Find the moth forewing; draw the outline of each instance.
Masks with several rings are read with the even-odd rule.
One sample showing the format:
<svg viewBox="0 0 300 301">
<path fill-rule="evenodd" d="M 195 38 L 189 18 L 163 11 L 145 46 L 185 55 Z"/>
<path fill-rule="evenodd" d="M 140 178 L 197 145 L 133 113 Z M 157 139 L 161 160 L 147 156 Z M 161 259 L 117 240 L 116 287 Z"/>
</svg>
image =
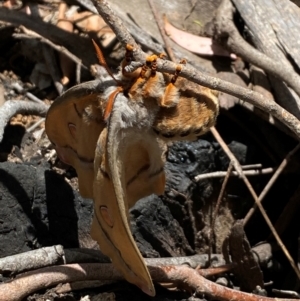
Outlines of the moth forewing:
<svg viewBox="0 0 300 301">
<path fill-rule="evenodd" d="M 162 157 L 164 149 L 163 144 L 159 143 L 151 128 L 154 116 L 142 102 L 136 103 L 121 94 L 116 97 L 113 109 L 110 116 L 106 135 L 106 128 L 102 133 L 96 149 L 95 164 L 95 174 L 94 191 L 95 213 L 92 229 L 92 236 L 97 240 L 102 251 L 111 258 L 116 267 L 120 270 L 128 281 L 137 285 L 146 293 L 153 296 L 155 292 L 149 272 L 132 236 L 128 219 L 128 207 L 132 206 L 138 199 L 153 193 L 162 194 L 165 186 L 164 163 Z"/>
<path fill-rule="evenodd" d="M 118 198 L 115 192 L 115 188 L 111 178 L 111 173 L 109 169 L 107 158 L 107 138 L 106 140 L 107 129 L 104 129 L 99 138 L 96 150 L 95 157 L 94 204 L 94 216 L 91 229 L 91 237 L 97 241 L 102 252 L 111 258 L 112 262 L 121 273 L 125 276 L 126 280 L 139 286 L 142 290 L 151 295 L 155 293 L 152 282 L 149 283 L 149 276 L 147 273 L 147 269 L 132 237 L 128 223 L 128 212 L 124 203 L 120 206 L 119 202 L 126 202 L 126 195 Z M 124 174 L 121 169 L 119 176 L 121 177 Z"/>
<path fill-rule="evenodd" d="M 102 111 L 99 105 L 99 94 L 102 88 L 98 79 L 90 82 L 83 83 L 70 89 L 55 100 L 48 111 L 45 124 L 46 130 L 49 140 L 53 143 L 58 155 L 62 161 L 74 167 L 77 172 L 80 192 L 83 197 L 93 198 L 92 186 L 94 175 L 93 165 L 95 148 L 98 137 L 105 125 L 102 116 Z"/>
</svg>

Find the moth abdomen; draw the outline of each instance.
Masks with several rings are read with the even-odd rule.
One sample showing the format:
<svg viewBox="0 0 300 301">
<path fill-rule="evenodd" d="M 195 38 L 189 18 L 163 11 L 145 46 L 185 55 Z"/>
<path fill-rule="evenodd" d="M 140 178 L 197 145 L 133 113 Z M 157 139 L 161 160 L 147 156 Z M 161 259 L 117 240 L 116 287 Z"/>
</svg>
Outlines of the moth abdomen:
<svg viewBox="0 0 300 301">
<path fill-rule="evenodd" d="M 176 106 L 168 108 L 164 107 L 160 107 L 153 126 L 153 130 L 163 139 L 174 140 L 194 140 L 208 131 L 210 127 L 214 125 L 218 114 L 219 108 L 218 100 L 216 94 L 211 90 L 207 88 L 199 86 L 195 86 L 192 93 L 188 90 L 180 91 L 180 98 L 179 102 Z"/>
</svg>

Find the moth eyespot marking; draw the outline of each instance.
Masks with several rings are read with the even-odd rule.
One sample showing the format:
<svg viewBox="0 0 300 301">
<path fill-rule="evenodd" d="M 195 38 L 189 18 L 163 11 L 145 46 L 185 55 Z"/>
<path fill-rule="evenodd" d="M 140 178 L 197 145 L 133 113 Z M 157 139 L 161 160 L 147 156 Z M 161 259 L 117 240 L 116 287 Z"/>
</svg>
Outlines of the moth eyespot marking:
<svg viewBox="0 0 300 301">
<path fill-rule="evenodd" d="M 185 130 L 187 131 L 184 131 L 180 133 L 180 137 L 185 137 L 190 135 L 191 131 L 189 130 Z"/>
<path fill-rule="evenodd" d="M 171 138 L 175 137 L 175 133 L 169 132 L 165 133 L 162 133 L 161 135 L 166 138 Z"/>
<path fill-rule="evenodd" d="M 100 212 L 103 219 L 109 227 L 113 228 L 114 224 L 114 222 L 113 218 L 110 213 L 108 208 L 105 206 L 100 206 Z"/>
<path fill-rule="evenodd" d="M 73 138 L 77 137 L 76 136 L 76 125 L 72 123 L 69 123 L 68 126 L 70 132 Z"/>
</svg>

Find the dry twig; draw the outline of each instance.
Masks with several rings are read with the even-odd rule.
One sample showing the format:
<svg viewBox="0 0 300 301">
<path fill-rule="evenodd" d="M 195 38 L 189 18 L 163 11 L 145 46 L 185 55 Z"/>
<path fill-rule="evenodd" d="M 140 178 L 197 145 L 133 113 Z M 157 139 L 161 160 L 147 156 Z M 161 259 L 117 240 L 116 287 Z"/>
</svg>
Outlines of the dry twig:
<svg viewBox="0 0 300 301">
<path fill-rule="evenodd" d="M 235 169 L 239 174 L 241 179 L 243 180 L 245 184 L 252 196 L 261 213 L 272 233 L 278 244 L 284 253 L 290 263 L 298 278 L 300 279 L 300 272 L 289 252 L 283 243 L 272 223 L 259 200 L 251 184 L 245 175 L 242 169 L 240 164 L 221 137 L 217 131 L 214 127 L 213 128 L 212 126 L 211 131 L 213 135 L 231 161 Z"/>
<path fill-rule="evenodd" d="M 233 168 L 233 165 L 230 163 L 227 170 L 226 175 L 223 181 L 221 189 L 216 203 L 214 212 L 213 213 L 210 231 L 209 244 L 209 248 L 208 252 L 209 256 L 209 264 L 211 264 L 212 242 L 213 244 L 215 225 L 216 219 L 219 209 L 225 190 L 227 184 L 231 173 Z"/>
<path fill-rule="evenodd" d="M 153 4 L 153 0 L 148 0 L 149 6 L 150 6 L 155 19 L 161 35 L 164 42 L 167 53 L 171 61 L 176 62 L 176 58 L 169 44 L 169 41 L 167 36 L 165 32 L 161 16 L 157 11 L 157 10 L 154 3 Z M 165 19 L 165 16 L 164 17 Z"/>
<path fill-rule="evenodd" d="M 63 246 L 62 248 L 61 244 L 56 246 L 42 248 L 32 251 L 22 253 L 6 257 L 0 259 L 0 274 L 10 275 L 20 273 L 26 271 L 37 269 L 43 267 L 50 266 L 56 264 L 60 264 L 65 263 Z"/>
<path fill-rule="evenodd" d="M 26 96 L 31 100 L 37 103 L 45 103 L 40 99 L 36 97 L 36 96 L 29 92 L 26 92 L 24 88 L 17 82 L 15 82 L 11 84 L 11 88 L 15 89 L 18 93 L 23 94 L 24 92 L 25 96 Z"/>
<path fill-rule="evenodd" d="M 300 146 L 300 144 L 299 144 L 291 151 L 290 151 L 281 163 L 261 193 L 258 198 L 258 202 L 260 202 L 261 203 L 264 198 L 279 176 L 287 165 L 293 155 L 299 150 Z M 255 203 L 252 208 L 251 208 L 247 214 L 244 219 L 244 225 L 246 225 L 249 220 L 254 213 L 257 207 L 257 204 Z M 245 171 L 244 174 L 246 175 Z"/>
<path fill-rule="evenodd" d="M 24 26 L 29 29 L 40 35 L 42 40 L 50 46 L 54 48 L 52 43 L 59 45 L 63 45 L 69 51 L 64 51 L 64 47 L 61 47 L 61 51 L 65 54 L 70 56 L 71 59 L 76 57 L 78 58 L 82 58 L 82 65 L 87 66 L 96 63 L 96 59 L 93 48 L 89 39 L 80 36 L 76 34 L 67 32 L 61 29 L 54 25 L 47 23 L 43 22 L 41 18 L 37 18 L 15 10 L 10 10 L 0 7 L 0 20 L 11 23 L 18 26 Z M 77 59 L 77 63 L 81 63 L 80 60 Z"/>
<path fill-rule="evenodd" d="M 214 172 L 202 174 L 195 176 L 195 181 L 199 181 L 204 179 L 215 178 L 221 178 L 226 176 L 227 174 L 227 172 L 223 171 L 216 171 L 218 172 Z M 270 168 L 272 167 L 269 168 L 248 170 L 244 171 L 244 174 L 248 176 L 255 176 L 259 175 L 272 173 L 274 172 L 274 168 Z M 230 174 L 230 176 L 239 176 L 239 175 L 236 171 L 232 171 Z"/>
<path fill-rule="evenodd" d="M 58 65 L 57 66 L 55 55 L 53 49 L 52 49 L 47 45 L 43 44 L 45 45 L 42 45 L 42 49 L 45 62 L 49 73 L 51 77 L 58 94 L 59 95 L 61 95 L 63 92 L 64 88 L 60 81 L 60 77 Z"/>
<path fill-rule="evenodd" d="M 29 30 L 25 27 L 20 25 L 20 29 L 25 33 L 23 34 L 14 34 L 14 37 L 19 38 L 26 38 L 30 37 L 39 40 L 44 44 L 49 46 L 75 63 L 77 67 L 82 68 L 81 67 L 87 70 L 88 68 L 83 64 L 81 59 L 69 51 L 65 47 L 57 45 L 52 42 L 48 39 L 35 32 L 31 30 Z"/>
</svg>

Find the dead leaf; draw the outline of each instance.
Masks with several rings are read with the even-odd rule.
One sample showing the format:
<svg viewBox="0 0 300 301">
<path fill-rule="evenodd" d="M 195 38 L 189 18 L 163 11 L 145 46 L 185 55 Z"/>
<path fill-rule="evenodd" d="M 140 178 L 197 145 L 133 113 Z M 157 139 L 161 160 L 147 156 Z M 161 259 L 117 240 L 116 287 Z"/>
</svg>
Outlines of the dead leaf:
<svg viewBox="0 0 300 301">
<path fill-rule="evenodd" d="M 214 55 L 231 57 L 232 59 L 236 59 L 236 55 L 229 52 L 210 38 L 197 36 L 187 32 L 181 30 L 175 27 L 168 22 L 167 18 L 164 18 L 166 34 L 176 43 L 180 46 L 192 52 L 202 55 L 206 55 L 210 56 Z"/>
</svg>

